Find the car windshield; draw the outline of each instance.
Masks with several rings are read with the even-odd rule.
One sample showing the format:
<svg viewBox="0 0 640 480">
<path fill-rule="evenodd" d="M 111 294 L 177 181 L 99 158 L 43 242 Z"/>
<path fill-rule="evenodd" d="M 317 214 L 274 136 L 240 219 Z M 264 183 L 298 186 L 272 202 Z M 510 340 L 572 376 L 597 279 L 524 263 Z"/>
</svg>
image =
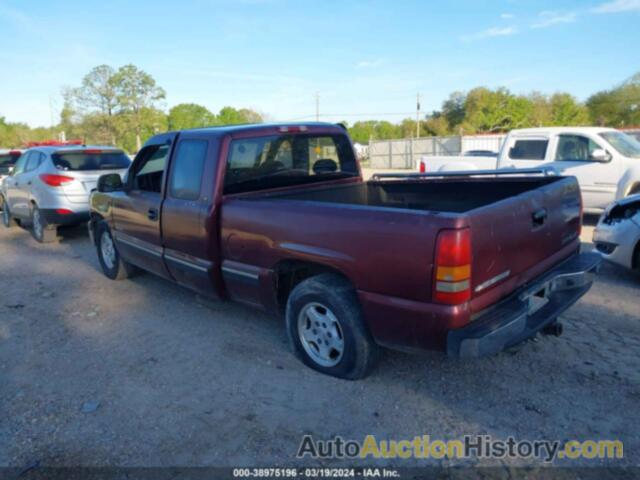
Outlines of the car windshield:
<svg viewBox="0 0 640 480">
<path fill-rule="evenodd" d="M 631 136 L 621 132 L 604 132 L 599 135 L 604 139 L 616 150 L 625 157 L 640 158 L 640 142 Z"/>
<path fill-rule="evenodd" d="M 5 154 L 0 156 L 0 174 L 5 175 L 9 173 L 9 169 L 14 166 L 16 162 L 20 155 L 11 155 Z"/>
<path fill-rule="evenodd" d="M 128 156 L 120 151 L 105 151 L 100 152 L 80 151 L 60 154 L 52 154 L 53 164 L 60 170 L 69 171 L 89 171 L 119 169 L 124 169 L 128 168 L 131 162 Z"/>
</svg>

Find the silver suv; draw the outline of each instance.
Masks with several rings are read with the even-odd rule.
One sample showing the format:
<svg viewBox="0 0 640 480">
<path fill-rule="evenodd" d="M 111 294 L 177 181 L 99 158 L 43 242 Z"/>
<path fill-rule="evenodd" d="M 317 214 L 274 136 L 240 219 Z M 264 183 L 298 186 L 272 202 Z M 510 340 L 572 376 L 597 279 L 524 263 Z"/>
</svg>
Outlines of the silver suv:
<svg viewBox="0 0 640 480">
<path fill-rule="evenodd" d="M 130 164 L 130 159 L 122 150 L 111 147 L 93 146 L 43 146 L 29 149 L 22 154 L 16 163 L 11 174 L 2 183 L 1 190 L 3 209 L 3 224 L 8 228 L 27 220 L 31 225 L 34 238 L 41 243 L 53 241 L 57 238 L 57 227 L 61 225 L 75 225 L 89 220 L 89 195 L 96 186 L 99 176 L 110 173 L 125 174 Z"/>
</svg>

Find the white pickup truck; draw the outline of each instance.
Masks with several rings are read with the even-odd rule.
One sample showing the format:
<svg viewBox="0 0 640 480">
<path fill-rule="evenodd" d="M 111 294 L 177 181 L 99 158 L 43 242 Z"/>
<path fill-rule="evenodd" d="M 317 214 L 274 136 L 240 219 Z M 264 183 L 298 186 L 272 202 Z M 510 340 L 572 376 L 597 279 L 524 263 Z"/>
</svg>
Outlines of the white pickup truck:
<svg viewBox="0 0 640 480">
<path fill-rule="evenodd" d="M 462 171 L 550 167 L 558 174 L 576 176 L 582 191 L 585 212 L 600 213 L 613 201 L 640 192 L 640 142 L 628 135 L 615 129 L 592 127 L 551 127 L 514 130 L 508 134 L 497 157 L 459 156 L 422 156 L 417 167 L 421 172 Z"/>
</svg>

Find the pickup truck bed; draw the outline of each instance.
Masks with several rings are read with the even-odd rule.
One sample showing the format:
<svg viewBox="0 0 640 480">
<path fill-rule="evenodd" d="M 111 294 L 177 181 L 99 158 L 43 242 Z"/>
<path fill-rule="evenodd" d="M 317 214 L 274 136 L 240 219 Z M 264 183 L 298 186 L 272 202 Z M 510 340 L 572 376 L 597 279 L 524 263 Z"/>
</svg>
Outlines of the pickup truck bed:
<svg viewBox="0 0 640 480">
<path fill-rule="evenodd" d="M 563 177 L 538 177 L 501 178 L 405 179 L 298 188 L 272 192 L 257 192 L 235 196 L 224 204 L 222 238 L 232 238 L 223 257 L 230 259 L 234 268 L 244 264 L 255 265 L 268 277 L 277 276 L 281 259 L 293 259 L 326 266 L 347 276 L 356 287 L 372 333 L 378 343 L 405 350 L 447 349 L 447 333 L 466 324 L 497 302 L 508 297 L 579 250 L 580 212 L 579 191 L 574 179 Z M 437 231 L 469 229 L 472 237 L 471 292 L 469 301 L 463 305 L 443 305 L 433 301 L 436 269 Z"/>
<path fill-rule="evenodd" d="M 490 180 L 469 178 L 465 179 L 409 181 L 373 181 L 362 183 L 311 189 L 266 195 L 270 198 L 311 201 L 375 207 L 404 209 L 452 213 L 463 213 L 510 198 L 558 181 L 558 177 L 531 177 L 527 178 L 511 179 L 499 178 Z"/>
</svg>

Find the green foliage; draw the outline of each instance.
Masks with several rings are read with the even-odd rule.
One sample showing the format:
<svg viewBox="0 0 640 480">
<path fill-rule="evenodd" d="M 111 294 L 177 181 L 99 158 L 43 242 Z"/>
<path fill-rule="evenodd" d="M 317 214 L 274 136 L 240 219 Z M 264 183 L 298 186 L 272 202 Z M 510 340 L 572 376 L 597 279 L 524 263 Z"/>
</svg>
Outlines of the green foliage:
<svg viewBox="0 0 640 480">
<path fill-rule="evenodd" d="M 175 106 L 170 109 L 168 116 L 168 126 L 169 130 L 177 130 L 217 125 L 218 121 L 215 115 L 209 111 L 206 107 L 197 104 L 189 103 L 183 103 Z"/>
<path fill-rule="evenodd" d="M 0 147 L 20 147 L 27 142 L 56 138 L 63 130 L 68 139 L 80 138 L 86 143 L 117 145 L 131 152 L 137 151 L 144 140 L 158 132 L 216 125 L 255 123 L 265 121 L 260 113 L 246 108 L 238 109 L 226 105 L 216 115 L 202 105 L 187 103 L 176 105 L 166 115 L 160 106 L 166 94 L 152 76 L 133 65 L 126 65 L 116 69 L 107 65 L 99 65 L 86 74 L 78 87 L 65 89 L 63 93 L 64 105 L 61 112 L 59 124 L 51 128 L 29 128 L 26 124 L 8 122 L 0 116 Z M 552 125 L 563 126 L 596 124 L 617 127 L 640 125 L 640 72 L 617 87 L 595 93 L 583 104 L 568 93 L 559 92 L 549 96 L 536 92 L 525 95 L 517 95 L 504 88 L 491 89 L 484 87 L 475 88 L 467 92 L 453 92 L 443 103 L 440 111 L 434 111 L 420 122 L 420 136 L 504 132 L 517 128 Z M 348 129 L 355 143 L 367 143 L 372 139 L 410 138 L 416 135 L 416 119 L 407 118 L 398 123 L 380 120 L 364 120 L 353 123 Z"/>
<path fill-rule="evenodd" d="M 587 101 L 587 105 L 591 121 L 596 124 L 615 127 L 636 126 L 640 125 L 640 73 L 637 73 L 621 85 L 612 89 L 598 92 L 590 97 Z"/>
</svg>

